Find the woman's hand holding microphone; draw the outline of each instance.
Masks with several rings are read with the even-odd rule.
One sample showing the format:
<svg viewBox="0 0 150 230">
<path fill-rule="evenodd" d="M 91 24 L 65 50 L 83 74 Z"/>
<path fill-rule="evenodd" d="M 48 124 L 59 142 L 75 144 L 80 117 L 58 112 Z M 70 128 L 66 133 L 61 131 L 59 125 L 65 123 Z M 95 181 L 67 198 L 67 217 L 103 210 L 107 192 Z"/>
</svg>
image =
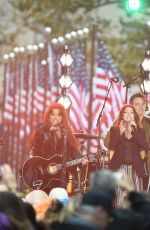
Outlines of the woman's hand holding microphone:
<svg viewBox="0 0 150 230">
<path fill-rule="evenodd" d="M 61 126 L 61 124 L 62 122 L 58 120 L 55 120 L 52 124 L 50 128 L 50 131 L 56 131 L 60 130 Z"/>
<path fill-rule="evenodd" d="M 129 139 L 133 136 L 133 132 L 137 129 L 137 125 L 134 119 L 132 118 L 130 119 L 129 120 L 129 121 L 125 123 L 124 120 L 121 120 L 120 125 L 119 123 L 120 135 L 126 134 L 124 135 Z"/>
</svg>

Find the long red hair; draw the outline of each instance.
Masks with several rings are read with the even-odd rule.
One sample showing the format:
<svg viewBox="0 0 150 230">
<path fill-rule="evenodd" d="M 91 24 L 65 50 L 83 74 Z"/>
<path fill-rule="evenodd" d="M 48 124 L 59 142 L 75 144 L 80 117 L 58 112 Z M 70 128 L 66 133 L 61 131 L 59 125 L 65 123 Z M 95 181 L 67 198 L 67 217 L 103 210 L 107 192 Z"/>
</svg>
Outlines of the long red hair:
<svg viewBox="0 0 150 230">
<path fill-rule="evenodd" d="M 71 128 L 69 122 L 67 113 L 65 107 L 60 104 L 56 102 L 53 103 L 47 108 L 45 113 L 44 116 L 44 123 L 46 126 L 50 126 L 50 122 L 49 119 L 51 112 L 52 114 L 53 109 L 58 109 L 60 113 L 61 116 L 62 114 L 62 121 L 63 127 L 66 131 L 68 140 L 72 147 L 76 152 L 79 152 L 78 147 L 76 146 L 78 146 L 74 136 Z M 31 146 L 33 142 L 34 144 L 34 136 L 35 132 L 34 132 L 29 141 L 29 142 Z"/>
<path fill-rule="evenodd" d="M 118 119 L 116 123 L 116 125 L 118 128 L 121 121 L 122 119 L 123 121 L 123 115 L 126 108 L 128 108 L 128 107 L 133 109 L 134 114 L 134 118 L 137 125 L 137 127 L 141 127 L 139 115 L 137 113 L 135 109 L 132 105 L 124 105 L 121 109 L 119 114 Z"/>
</svg>

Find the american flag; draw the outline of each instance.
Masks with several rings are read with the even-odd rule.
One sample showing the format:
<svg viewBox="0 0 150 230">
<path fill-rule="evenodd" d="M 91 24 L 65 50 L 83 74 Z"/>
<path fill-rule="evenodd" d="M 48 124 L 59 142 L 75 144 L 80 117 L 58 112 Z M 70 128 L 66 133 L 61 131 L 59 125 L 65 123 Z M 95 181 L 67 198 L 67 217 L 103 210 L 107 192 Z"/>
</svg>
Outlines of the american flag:
<svg viewBox="0 0 150 230">
<path fill-rule="evenodd" d="M 15 57 L 12 64 L 9 60 L 5 65 L 5 83 L 4 87 L 5 89 L 4 94 L 3 123 L 5 131 L 5 135 L 7 132 L 8 140 L 8 161 L 17 174 L 19 172 L 19 168 L 22 162 L 28 153 L 27 152 L 27 145 L 28 139 L 33 130 L 43 119 L 43 115 L 47 107 L 52 101 L 56 101 L 57 89 L 56 85 L 50 86 L 50 68 L 48 68 L 48 62 L 46 65 L 42 65 L 42 59 L 48 60 L 47 53 L 44 57 L 39 55 L 39 53 L 35 54 L 26 54 L 22 56 L 22 58 Z M 53 60 L 50 61 L 53 63 Z"/>
<path fill-rule="evenodd" d="M 8 61 L 5 73 L 5 95 L 3 119 L 4 126 L 7 130 L 7 136 L 11 136 L 8 143 L 10 152 L 10 163 L 16 171 L 19 169 L 19 164 L 24 157 L 27 141 L 30 134 L 33 130 L 32 129 L 38 125 L 43 119 L 43 114 L 47 106 L 52 102 L 57 100 L 58 90 L 58 83 L 60 71 L 59 62 L 60 54 L 60 50 L 56 51 L 52 49 L 51 56 L 47 50 L 44 54 L 39 53 L 31 55 L 27 54 L 23 56 L 15 67 Z M 81 130 L 86 133 L 88 132 L 89 110 L 89 86 L 90 78 L 87 70 L 86 59 L 86 45 L 82 43 L 71 48 L 71 52 L 73 57 L 74 62 L 70 69 L 70 73 L 73 83 L 67 93 L 71 99 L 72 103 L 70 110 L 70 122 L 75 132 L 79 132 Z M 93 125 L 91 133 L 96 133 L 96 122 L 98 114 L 104 101 L 105 94 L 109 77 L 114 76 L 120 77 L 115 71 L 116 69 L 108 52 L 103 42 L 100 42 L 98 52 L 98 64 L 96 72 L 96 76 L 93 83 L 93 106 L 92 110 L 93 118 L 92 117 Z M 101 128 L 104 130 L 111 125 L 121 106 L 125 98 L 125 91 L 120 80 L 117 84 L 113 83 L 105 109 L 103 113 L 103 120 Z M 50 64 L 42 65 L 42 59 L 48 60 L 48 58 L 53 59 Z M 46 45 L 45 49 L 48 49 Z"/>
<path fill-rule="evenodd" d="M 93 98 L 93 130 L 97 131 L 96 130 L 96 127 L 97 119 L 105 100 L 106 92 L 111 83 L 110 84 L 110 80 L 113 76 L 119 79 L 119 83 L 112 82 L 112 86 L 111 86 L 102 116 L 101 123 L 101 132 L 102 132 L 106 133 L 107 131 L 113 123 L 114 119 L 115 120 L 119 113 L 120 109 L 125 102 L 125 94 L 126 96 L 125 88 L 123 88 L 124 83 L 122 80 L 118 71 L 110 54 L 103 41 L 99 41 L 98 48 L 97 60 L 96 75 L 94 78 L 93 85 L 93 93 L 94 91 Z"/>
<path fill-rule="evenodd" d="M 43 50 L 39 50 L 36 55 L 36 59 L 34 60 L 33 71 L 33 75 L 34 83 L 31 88 L 32 94 L 32 110 L 29 116 L 29 113 L 28 116 L 32 122 L 33 126 L 30 133 L 31 133 L 33 129 L 37 126 L 37 124 L 43 121 L 43 117 L 46 109 L 51 103 L 51 102 L 56 101 L 57 97 L 57 93 L 58 87 L 55 80 L 52 83 L 51 78 L 54 78 L 53 74 L 54 62 L 53 58 L 55 57 L 55 54 L 51 55 L 51 57 L 48 56 L 49 54 L 47 50 L 50 49 L 50 43 L 49 45 L 47 44 Z M 52 60 L 49 59 L 52 58 Z"/>
<path fill-rule="evenodd" d="M 5 81 L 4 90 L 5 88 L 4 103 L 4 107 L 3 112 L 4 110 L 3 117 L 3 122 L 6 124 L 4 125 L 11 123 L 9 122 L 13 120 L 13 95 L 14 91 L 13 93 L 14 84 L 13 73 L 12 68 L 10 64 L 6 64 L 5 67 L 5 76 L 4 76 Z"/>
<path fill-rule="evenodd" d="M 48 74 L 47 69 L 46 67 L 48 66 L 41 64 L 42 60 L 38 60 L 37 67 L 37 83 L 34 95 L 35 98 L 34 103 L 35 108 L 37 113 L 39 113 L 39 111 L 42 117 L 39 119 L 42 119 L 44 112 L 46 104 L 46 97 L 47 99 L 46 91 L 47 91 L 49 86 L 48 83 L 48 78 L 47 80 Z"/>
<path fill-rule="evenodd" d="M 4 133 L 4 136 L 8 138 L 6 138 L 7 144 L 7 154 L 6 152 L 7 158 L 8 163 L 10 159 L 10 153 L 13 148 L 13 143 L 12 134 L 13 130 L 10 124 L 13 123 L 13 114 L 14 112 L 13 107 L 14 83 L 14 76 L 13 72 L 12 63 L 5 63 L 4 84 L 4 94 L 3 99 L 4 97 L 3 108 L 3 114 L 2 121 Z"/>
<path fill-rule="evenodd" d="M 20 76 L 20 71 L 19 67 L 20 63 L 17 59 L 16 61 L 8 63 L 5 66 L 5 86 L 4 84 L 5 90 L 4 100 L 3 119 L 3 123 L 5 135 L 7 139 L 7 160 L 9 164 L 11 161 L 11 165 L 15 168 L 17 164 L 18 150 L 18 141 L 19 131 L 18 112 L 19 112 L 18 107 L 17 92 L 16 94 L 17 88 L 18 83 L 19 85 L 19 80 L 16 79 L 16 76 Z M 14 152 L 14 154 L 12 157 L 12 152 Z"/>
<path fill-rule="evenodd" d="M 86 50 L 85 45 L 83 42 L 80 47 L 79 45 L 78 45 L 73 48 L 71 53 L 74 61 L 72 65 L 70 70 L 70 74 L 72 78 L 73 83 L 70 89 L 69 90 L 69 97 L 71 98 L 72 104 L 70 110 L 70 119 L 71 125 L 73 128 L 75 132 L 79 132 L 81 130 L 85 132 L 87 132 L 88 128 L 88 114 L 89 94 L 89 90 L 88 92 L 89 86 L 89 75 L 86 66 Z"/>
</svg>

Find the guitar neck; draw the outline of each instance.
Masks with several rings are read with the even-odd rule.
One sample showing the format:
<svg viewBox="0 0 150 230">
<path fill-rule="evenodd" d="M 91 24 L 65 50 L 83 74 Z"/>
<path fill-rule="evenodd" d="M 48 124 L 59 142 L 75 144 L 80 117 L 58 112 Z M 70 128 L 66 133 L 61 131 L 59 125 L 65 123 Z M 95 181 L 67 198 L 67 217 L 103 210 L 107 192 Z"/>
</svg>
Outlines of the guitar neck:
<svg viewBox="0 0 150 230">
<path fill-rule="evenodd" d="M 71 160 L 73 161 L 66 162 L 66 167 L 70 167 L 71 166 L 76 165 L 82 162 L 82 158 L 78 158 L 80 159 Z"/>
</svg>

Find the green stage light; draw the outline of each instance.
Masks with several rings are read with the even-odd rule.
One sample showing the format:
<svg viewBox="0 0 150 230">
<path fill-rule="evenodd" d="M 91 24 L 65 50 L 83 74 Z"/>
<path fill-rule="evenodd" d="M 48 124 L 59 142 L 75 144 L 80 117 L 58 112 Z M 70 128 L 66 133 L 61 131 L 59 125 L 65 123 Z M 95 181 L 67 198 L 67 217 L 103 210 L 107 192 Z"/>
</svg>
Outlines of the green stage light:
<svg viewBox="0 0 150 230">
<path fill-rule="evenodd" d="M 128 12 L 133 13 L 140 11 L 140 10 L 142 6 L 142 0 L 126 0 L 125 3 L 125 7 Z"/>
</svg>

